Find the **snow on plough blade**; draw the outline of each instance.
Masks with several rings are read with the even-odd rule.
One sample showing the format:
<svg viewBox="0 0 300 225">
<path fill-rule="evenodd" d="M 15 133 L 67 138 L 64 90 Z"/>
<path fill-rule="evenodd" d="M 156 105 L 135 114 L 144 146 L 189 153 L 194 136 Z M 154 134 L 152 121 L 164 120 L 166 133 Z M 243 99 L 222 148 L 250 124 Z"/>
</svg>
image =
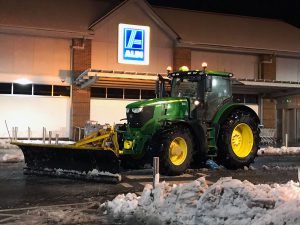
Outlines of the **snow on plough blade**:
<svg viewBox="0 0 300 225">
<path fill-rule="evenodd" d="M 12 144 L 17 145 L 22 151 L 24 155 L 26 167 L 24 169 L 25 174 L 47 175 L 68 178 L 74 178 L 99 181 L 104 182 L 116 183 L 121 181 L 120 170 L 120 163 L 118 155 L 118 146 L 115 141 L 117 133 L 112 130 L 100 130 L 95 132 L 87 137 L 73 144 L 45 144 L 32 141 L 20 141 L 12 142 Z"/>
</svg>

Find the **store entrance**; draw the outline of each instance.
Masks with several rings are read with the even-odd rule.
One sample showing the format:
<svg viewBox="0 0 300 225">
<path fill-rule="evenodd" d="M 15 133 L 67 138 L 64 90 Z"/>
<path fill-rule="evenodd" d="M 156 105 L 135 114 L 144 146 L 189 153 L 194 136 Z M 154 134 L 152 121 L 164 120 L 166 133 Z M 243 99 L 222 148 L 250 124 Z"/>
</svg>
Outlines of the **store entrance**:
<svg viewBox="0 0 300 225">
<path fill-rule="evenodd" d="M 279 129 L 278 132 L 279 138 L 281 135 L 282 145 L 285 145 L 286 141 L 286 137 L 288 140 L 288 146 L 299 146 L 300 144 L 300 108 L 293 108 L 291 109 L 281 109 L 277 111 L 278 121 L 277 125 L 281 124 L 282 130 Z M 280 128 L 280 125 L 276 127 Z"/>
</svg>

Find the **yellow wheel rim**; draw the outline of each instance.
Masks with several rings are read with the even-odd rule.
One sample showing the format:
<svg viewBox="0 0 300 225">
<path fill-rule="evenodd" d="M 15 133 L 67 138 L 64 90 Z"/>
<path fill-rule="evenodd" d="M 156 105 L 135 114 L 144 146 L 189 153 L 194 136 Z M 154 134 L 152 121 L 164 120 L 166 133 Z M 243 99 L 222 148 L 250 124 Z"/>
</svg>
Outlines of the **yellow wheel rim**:
<svg viewBox="0 0 300 225">
<path fill-rule="evenodd" d="M 247 157 L 250 153 L 252 149 L 253 145 L 253 133 L 249 125 L 248 125 L 244 123 L 240 123 L 242 124 L 238 124 L 233 130 L 231 137 L 231 146 L 233 151 L 238 157 L 242 158 Z"/>
<path fill-rule="evenodd" d="M 172 164 L 177 165 L 177 166 L 182 164 L 186 159 L 188 150 L 186 141 L 182 138 L 180 137 L 176 137 L 171 143 L 169 149 L 169 157 Z"/>
</svg>

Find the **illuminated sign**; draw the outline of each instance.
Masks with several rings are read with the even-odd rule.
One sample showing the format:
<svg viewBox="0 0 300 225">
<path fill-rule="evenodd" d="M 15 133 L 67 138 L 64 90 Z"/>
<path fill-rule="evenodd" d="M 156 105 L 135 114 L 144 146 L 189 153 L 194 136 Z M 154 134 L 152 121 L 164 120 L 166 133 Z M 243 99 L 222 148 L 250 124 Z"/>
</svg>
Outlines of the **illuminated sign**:
<svg viewBox="0 0 300 225">
<path fill-rule="evenodd" d="M 119 24 L 119 33 L 118 58 L 118 62 L 121 63 L 127 64 L 148 65 L 149 63 L 149 51 L 150 31 L 150 27 L 146 26 L 141 26 L 125 24 Z"/>
</svg>

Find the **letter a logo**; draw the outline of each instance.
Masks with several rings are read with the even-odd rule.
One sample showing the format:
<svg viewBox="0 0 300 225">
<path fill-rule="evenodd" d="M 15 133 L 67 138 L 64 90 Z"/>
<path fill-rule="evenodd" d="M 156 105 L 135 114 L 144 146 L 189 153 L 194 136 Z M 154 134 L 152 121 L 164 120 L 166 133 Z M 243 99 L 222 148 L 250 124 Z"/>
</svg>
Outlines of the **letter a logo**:
<svg viewBox="0 0 300 225">
<path fill-rule="evenodd" d="M 126 49 L 136 49 L 143 50 L 144 35 L 144 31 L 143 30 L 133 29 L 126 29 L 125 27 L 125 36 L 124 45 Z"/>
</svg>

